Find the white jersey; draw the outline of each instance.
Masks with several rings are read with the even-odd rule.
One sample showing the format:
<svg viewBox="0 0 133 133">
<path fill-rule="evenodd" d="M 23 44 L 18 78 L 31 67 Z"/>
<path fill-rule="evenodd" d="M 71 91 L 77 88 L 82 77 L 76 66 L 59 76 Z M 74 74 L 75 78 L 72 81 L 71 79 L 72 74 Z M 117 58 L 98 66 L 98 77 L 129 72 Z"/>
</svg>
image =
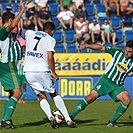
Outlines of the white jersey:
<svg viewBox="0 0 133 133">
<path fill-rule="evenodd" d="M 94 30 L 94 33 L 97 33 L 97 30 L 100 30 L 100 25 L 98 24 L 95 25 L 92 23 L 89 24 L 89 30 L 90 28 L 93 32 Z"/>
<path fill-rule="evenodd" d="M 35 3 L 38 3 L 39 6 L 46 6 L 46 5 L 48 1 L 49 0 L 35 0 Z"/>
<path fill-rule="evenodd" d="M 72 0 L 73 3 L 74 1 L 77 9 L 78 9 L 78 7 L 84 3 L 84 0 Z"/>
<path fill-rule="evenodd" d="M 70 20 L 74 15 L 71 11 L 67 10 L 69 11 L 64 11 L 60 12 L 57 16 L 57 18 L 62 18 L 62 20 Z"/>
<path fill-rule="evenodd" d="M 24 63 L 25 61 L 24 68 L 24 72 L 41 72 L 50 71 L 49 65 L 48 64 L 48 56 L 47 52 L 50 51 L 56 52 L 54 50 L 55 43 L 56 43 L 55 39 L 46 33 L 41 31 L 36 31 L 28 30 L 25 32 L 26 46 L 26 51 L 25 58 Z"/>
<path fill-rule="evenodd" d="M 87 29 L 86 25 L 84 25 L 86 22 L 82 22 L 82 24 L 80 21 L 76 21 L 78 22 L 75 22 L 80 28 L 83 24 L 84 26 L 79 30 L 80 29 L 76 28 L 76 32 L 77 34 L 81 34 L 82 32 L 86 32 L 86 27 Z"/>
</svg>

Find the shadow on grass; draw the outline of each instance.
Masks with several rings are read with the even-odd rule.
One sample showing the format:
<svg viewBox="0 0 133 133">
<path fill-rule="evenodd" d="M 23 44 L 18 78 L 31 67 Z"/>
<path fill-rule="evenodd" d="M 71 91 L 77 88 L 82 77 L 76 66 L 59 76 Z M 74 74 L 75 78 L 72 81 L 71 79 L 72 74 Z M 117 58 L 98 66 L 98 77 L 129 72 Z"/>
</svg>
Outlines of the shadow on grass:
<svg viewBox="0 0 133 133">
<path fill-rule="evenodd" d="M 48 124 L 49 122 L 50 121 L 46 118 L 44 118 L 44 119 L 40 121 L 34 122 L 25 123 L 20 125 L 16 125 L 18 129 L 19 128 L 27 127 L 38 126 L 42 126 L 40 125 L 48 126 L 44 124 Z M 82 120 L 76 119 L 76 122 L 78 125 L 82 125 L 86 126 L 91 125 L 89 123 L 96 121 L 98 120 L 96 119 Z M 58 126 L 62 127 L 66 127 L 67 126 L 65 121 L 64 121 Z"/>
<path fill-rule="evenodd" d="M 25 123 L 20 125 L 16 125 L 18 129 L 19 128 L 26 127 L 39 126 L 44 125 L 44 127 L 46 123 L 49 123 L 49 120 L 46 118 L 44 118 L 44 119 L 40 121 L 34 122 Z"/>
<path fill-rule="evenodd" d="M 76 119 L 74 120 L 76 123 L 76 125 L 87 126 L 91 124 L 89 123 L 91 123 L 98 120 L 99 119 L 92 119 L 86 120 Z M 65 124 L 67 123 L 63 122 L 61 123 L 61 127 L 63 127 L 67 125 Z"/>
<path fill-rule="evenodd" d="M 107 125 L 107 123 L 97 123 L 96 121 L 100 120 L 98 119 L 93 119 L 85 120 L 77 119 L 75 120 L 77 124 L 76 127 L 81 126 L 101 126 L 99 125 L 103 126 L 101 125 Z M 49 125 L 49 120 L 46 118 L 44 118 L 44 119 L 40 121 L 34 122 L 25 123 L 20 125 L 16 125 L 18 129 L 19 128 L 26 127 L 39 126 L 44 125 L 42 126 L 47 126 L 48 123 Z M 133 126 L 133 122 L 119 122 L 117 123 L 119 127 L 123 126 Z M 67 126 L 65 121 L 63 121 L 60 125 L 59 123 L 59 127 L 66 127 Z"/>
<path fill-rule="evenodd" d="M 97 125 L 101 126 L 99 125 L 103 126 L 101 125 L 107 125 L 108 122 L 104 123 L 99 123 L 95 122 L 100 120 L 98 119 L 94 119 L 84 120 L 76 119 L 76 121 L 77 125 L 82 126 L 99 126 Z M 124 126 L 133 126 L 133 122 L 131 121 L 127 121 L 125 122 L 117 122 L 118 126 L 121 126 L 119 127 Z"/>
<path fill-rule="evenodd" d="M 102 125 L 107 125 L 107 123 L 100 123 L 100 124 L 95 121 L 99 121 L 99 119 L 93 119 L 85 120 L 81 120 L 77 119 L 76 121 L 77 125 L 85 126 L 89 126 Z"/>
<path fill-rule="evenodd" d="M 76 119 L 76 121 L 75 119 L 76 123 L 80 125 L 81 124 L 86 124 L 91 123 L 98 120 L 99 119 L 90 119 L 86 120 Z"/>
<path fill-rule="evenodd" d="M 118 122 L 118 126 L 120 123 L 120 125 L 125 126 L 133 126 L 133 122 Z"/>
</svg>

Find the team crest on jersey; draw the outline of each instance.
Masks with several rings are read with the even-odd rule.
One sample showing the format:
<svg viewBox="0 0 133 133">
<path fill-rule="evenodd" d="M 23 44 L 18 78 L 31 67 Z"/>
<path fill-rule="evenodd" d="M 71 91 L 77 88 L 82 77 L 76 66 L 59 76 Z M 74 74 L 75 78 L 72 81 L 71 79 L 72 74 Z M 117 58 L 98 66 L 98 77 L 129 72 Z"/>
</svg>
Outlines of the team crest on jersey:
<svg viewBox="0 0 133 133">
<path fill-rule="evenodd" d="M 126 72 L 128 70 L 127 66 L 123 63 L 117 63 L 117 67 L 120 72 Z"/>
</svg>

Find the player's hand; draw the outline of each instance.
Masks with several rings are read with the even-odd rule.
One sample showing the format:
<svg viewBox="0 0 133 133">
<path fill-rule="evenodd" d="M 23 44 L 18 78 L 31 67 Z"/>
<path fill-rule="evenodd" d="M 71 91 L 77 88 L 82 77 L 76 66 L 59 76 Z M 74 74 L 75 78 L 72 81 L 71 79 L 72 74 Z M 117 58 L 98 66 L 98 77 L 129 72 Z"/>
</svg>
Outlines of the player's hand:
<svg viewBox="0 0 133 133">
<path fill-rule="evenodd" d="M 24 13 L 25 6 L 24 8 L 25 2 L 21 2 L 23 3 L 20 3 L 19 8 L 20 12 L 23 11 Z"/>
<path fill-rule="evenodd" d="M 83 50 L 83 49 L 87 48 L 88 44 L 82 44 L 79 46 L 79 50 Z"/>
<path fill-rule="evenodd" d="M 52 73 L 52 77 L 53 76 L 55 80 L 59 80 L 59 76 L 55 73 Z"/>
</svg>

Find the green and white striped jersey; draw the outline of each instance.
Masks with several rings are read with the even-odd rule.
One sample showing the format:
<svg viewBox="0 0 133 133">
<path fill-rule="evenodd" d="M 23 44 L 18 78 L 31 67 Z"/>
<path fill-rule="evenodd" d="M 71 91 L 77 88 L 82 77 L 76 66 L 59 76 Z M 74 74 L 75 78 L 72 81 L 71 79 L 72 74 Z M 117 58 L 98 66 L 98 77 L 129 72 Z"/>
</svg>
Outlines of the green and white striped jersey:
<svg viewBox="0 0 133 133">
<path fill-rule="evenodd" d="M 19 41 L 15 40 L 14 42 L 13 38 L 11 34 L 9 34 L 6 40 L 2 41 L 0 41 L 0 47 L 2 56 L 1 61 L 2 63 L 15 62 L 18 60 L 20 60 L 22 57 L 22 51 Z"/>
<path fill-rule="evenodd" d="M 23 72 L 24 64 L 24 57 L 23 55 L 22 59 L 17 61 L 17 63 L 18 75 L 24 75 L 24 70 Z"/>
<path fill-rule="evenodd" d="M 6 27 L 4 25 L 1 29 L 0 27 L 0 39 L 1 41 L 5 40 L 8 36 L 9 33 L 6 32 Z"/>
<path fill-rule="evenodd" d="M 124 84 L 124 80 L 128 74 L 132 71 L 133 71 L 133 59 L 131 58 L 127 59 L 126 57 L 125 59 L 124 52 L 122 50 L 113 48 L 111 47 L 105 47 L 105 52 L 110 54 L 112 55 L 112 59 L 111 60 L 107 66 L 104 73 L 105 73 L 106 76 L 114 82 L 119 85 L 123 85 Z"/>
</svg>

